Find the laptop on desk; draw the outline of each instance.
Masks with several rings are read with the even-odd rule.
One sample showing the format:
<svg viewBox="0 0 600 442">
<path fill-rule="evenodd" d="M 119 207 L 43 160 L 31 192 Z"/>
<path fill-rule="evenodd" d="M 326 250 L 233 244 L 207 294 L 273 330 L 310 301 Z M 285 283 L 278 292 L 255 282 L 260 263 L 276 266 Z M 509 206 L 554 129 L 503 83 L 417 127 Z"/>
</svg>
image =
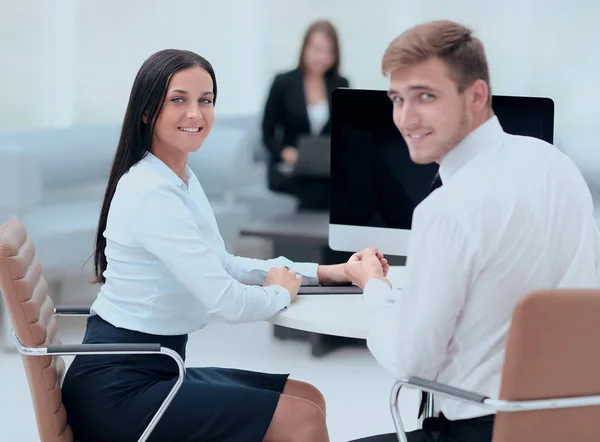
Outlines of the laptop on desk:
<svg viewBox="0 0 600 442">
<path fill-rule="evenodd" d="M 298 295 L 362 295 L 363 291 L 359 286 L 353 285 L 348 284 L 346 285 L 330 285 L 308 286 L 302 286 L 299 288 Z M 403 290 L 403 287 L 393 287 L 394 292 Z"/>
<path fill-rule="evenodd" d="M 328 285 L 306 286 L 301 286 L 298 291 L 298 295 L 347 295 L 362 294 L 363 292 L 361 288 L 355 285 L 349 284 L 342 284 L 338 285 Z"/>
<path fill-rule="evenodd" d="M 311 136 L 301 136 L 298 141 L 297 145 L 298 153 L 298 157 L 293 169 L 293 174 L 297 176 L 321 178 L 326 178 L 330 176 L 330 146 L 331 144 L 330 137 L 326 136 L 315 137 Z"/>
</svg>

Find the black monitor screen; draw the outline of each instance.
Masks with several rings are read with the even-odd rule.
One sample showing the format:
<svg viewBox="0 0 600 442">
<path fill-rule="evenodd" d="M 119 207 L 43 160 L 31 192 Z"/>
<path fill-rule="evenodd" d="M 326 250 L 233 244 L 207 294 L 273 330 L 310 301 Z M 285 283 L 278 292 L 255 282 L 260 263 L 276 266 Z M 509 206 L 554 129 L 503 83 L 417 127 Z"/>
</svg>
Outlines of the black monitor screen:
<svg viewBox="0 0 600 442">
<path fill-rule="evenodd" d="M 333 92 L 332 106 L 330 223 L 334 224 L 405 229 L 411 228 L 413 210 L 431 191 L 438 168 L 438 164 L 418 165 L 410 160 L 407 146 L 392 119 L 393 106 L 385 91 L 371 90 L 338 89 Z M 492 107 L 505 131 L 512 134 L 532 136 L 553 143 L 554 104 L 551 99 L 543 98 L 492 96 Z"/>
</svg>

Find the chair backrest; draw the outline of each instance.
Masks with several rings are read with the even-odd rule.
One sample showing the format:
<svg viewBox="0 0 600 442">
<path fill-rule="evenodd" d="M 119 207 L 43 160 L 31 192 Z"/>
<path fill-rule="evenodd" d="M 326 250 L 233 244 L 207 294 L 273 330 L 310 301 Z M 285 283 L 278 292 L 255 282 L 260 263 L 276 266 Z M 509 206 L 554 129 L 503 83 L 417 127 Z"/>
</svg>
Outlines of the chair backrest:
<svg viewBox="0 0 600 442">
<path fill-rule="evenodd" d="M 45 347 L 51 344 L 59 344 L 58 325 L 54 315 L 54 305 L 48 294 L 48 286 L 42 274 L 41 267 L 35 256 L 34 246 L 29 238 L 23 225 L 14 219 L 0 225 L 0 289 L 17 337 L 25 347 Z M 64 362 L 61 357 L 41 356 L 22 356 L 28 380 L 36 417 L 39 435 L 42 442 L 73 442 L 73 437 L 71 429 L 67 422 L 66 412 L 63 405 L 60 387 L 65 367 Z"/>
<path fill-rule="evenodd" d="M 579 289 L 575 290 L 560 289 L 534 292 L 521 300 L 515 309 L 508 339 L 499 398 L 513 401 L 571 397 L 600 394 L 600 290 Z M 495 424 L 493 442 L 513 442 L 517 441 L 540 442 L 562 441 L 577 442 L 600 441 L 600 406 L 535 411 L 498 413 Z"/>
</svg>

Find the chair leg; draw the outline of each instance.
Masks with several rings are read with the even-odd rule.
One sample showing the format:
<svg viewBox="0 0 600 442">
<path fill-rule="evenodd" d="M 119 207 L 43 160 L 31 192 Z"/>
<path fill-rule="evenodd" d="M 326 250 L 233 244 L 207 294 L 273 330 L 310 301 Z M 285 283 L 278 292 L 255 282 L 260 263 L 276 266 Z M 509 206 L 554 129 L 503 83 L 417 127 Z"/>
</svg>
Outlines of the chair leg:
<svg viewBox="0 0 600 442">
<path fill-rule="evenodd" d="M 407 436 L 402 422 L 399 410 L 398 404 L 400 392 L 402 388 L 403 384 L 398 381 L 393 385 L 392 390 L 390 396 L 390 409 L 396 432 L 397 437 L 399 442 L 408 442 Z"/>
</svg>

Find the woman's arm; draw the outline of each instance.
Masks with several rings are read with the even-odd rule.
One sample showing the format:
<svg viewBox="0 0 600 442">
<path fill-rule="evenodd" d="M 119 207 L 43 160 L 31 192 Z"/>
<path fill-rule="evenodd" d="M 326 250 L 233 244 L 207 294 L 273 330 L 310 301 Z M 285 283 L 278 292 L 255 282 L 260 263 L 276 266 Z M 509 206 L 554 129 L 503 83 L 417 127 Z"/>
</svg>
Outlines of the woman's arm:
<svg viewBox="0 0 600 442">
<path fill-rule="evenodd" d="M 274 160 L 278 161 L 281 157 L 281 153 L 284 147 L 276 138 L 276 131 L 280 121 L 281 112 L 283 111 L 283 102 L 284 86 L 282 77 L 279 75 L 274 78 L 265 106 L 262 123 L 262 141 Z"/>
<path fill-rule="evenodd" d="M 268 260 L 254 259 L 226 254 L 223 265 L 226 270 L 232 277 L 245 284 L 261 285 L 265 282 L 268 271 L 274 267 L 286 267 L 303 277 L 302 285 L 310 285 L 344 283 L 349 282 L 344 269 L 345 263 L 334 265 L 320 265 L 313 263 L 296 263 L 284 257 L 280 257 Z"/>
<path fill-rule="evenodd" d="M 235 256 L 228 253 L 224 254 L 223 266 L 228 273 L 238 281 L 244 284 L 261 285 L 265 282 L 269 270 L 274 267 L 286 267 L 303 277 L 302 285 L 316 285 L 319 283 L 318 274 L 318 264 L 312 263 L 296 263 L 284 257 L 280 257 L 266 260 Z"/>
<path fill-rule="evenodd" d="M 339 263 L 341 264 L 329 265 L 319 265 L 318 270 L 318 279 L 321 284 L 332 284 L 347 283 L 351 282 L 345 272 L 345 267 L 346 263 Z"/>
<path fill-rule="evenodd" d="M 140 199 L 135 211 L 134 222 L 136 227 L 133 231 L 135 240 L 145 250 L 156 257 L 164 267 L 195 299 L 210 315 L 214 315 L 226 321 L 235 323 L 260 321 L 271 317 L 290 304 L 290 292 L 283 287 L 274 285 L 265 287 L 242 284 L 227 272 L 217 254 L 201 232 L 196 221 L 175 189 L 165 185 L 154 189 Z"/>
</svg>

